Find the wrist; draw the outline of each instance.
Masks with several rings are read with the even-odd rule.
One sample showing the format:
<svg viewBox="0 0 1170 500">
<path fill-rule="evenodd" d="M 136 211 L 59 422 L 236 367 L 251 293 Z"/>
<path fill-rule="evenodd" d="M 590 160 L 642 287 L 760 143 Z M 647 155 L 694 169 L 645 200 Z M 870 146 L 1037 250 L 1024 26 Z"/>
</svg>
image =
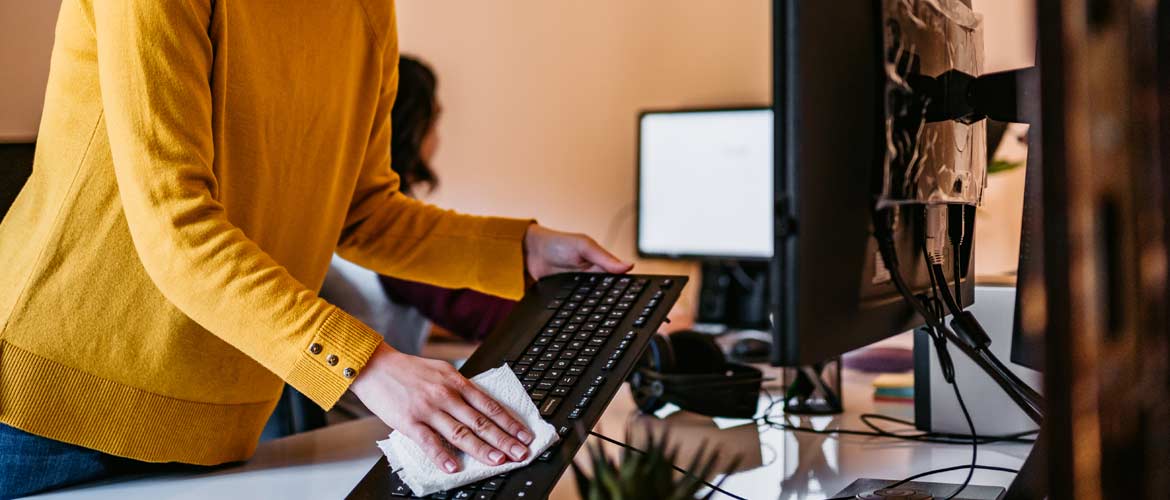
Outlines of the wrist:
<svg viewBox="0 0 1170 500">
<path fill-rule="evenodd" d="M 377 346 L 359 375 L 350 386 L 350 390 L 361 399 L 367 394 L 382 384 L 381 380 L 388 371 L 379 369 L 384 364 L 398 364 L 394 359 L 405 355 L 383 342 Z"/>
</svg>

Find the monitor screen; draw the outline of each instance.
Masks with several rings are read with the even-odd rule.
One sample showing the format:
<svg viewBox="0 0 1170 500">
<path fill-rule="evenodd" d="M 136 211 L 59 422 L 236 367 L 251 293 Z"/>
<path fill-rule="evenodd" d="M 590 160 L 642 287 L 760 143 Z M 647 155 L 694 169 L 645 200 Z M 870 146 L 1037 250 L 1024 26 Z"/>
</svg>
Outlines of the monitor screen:
<svg viewBox="0 0 1170 500">
<path fill-rule="evenodd" d="M 650 112 L 642 114 L 639 126 L 638 251 L 644 256 L 769 259 L 773 251 L 773 112 L 766 107 L 757 109 Z"/>
</svg>

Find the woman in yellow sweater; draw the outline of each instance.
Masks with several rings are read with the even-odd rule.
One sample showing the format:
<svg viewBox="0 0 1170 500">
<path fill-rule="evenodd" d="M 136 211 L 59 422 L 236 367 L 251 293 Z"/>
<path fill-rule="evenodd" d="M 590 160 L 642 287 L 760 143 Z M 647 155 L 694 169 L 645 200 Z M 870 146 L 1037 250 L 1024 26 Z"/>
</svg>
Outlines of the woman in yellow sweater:
<svg viewBox="0 0 1170 500">
<path fill-rule="evenodd" d="M 0 496 L 13 496 L 99 477 L 142 463 L 216 464 L 248 459 L 285 380 L 326 409 L 350 389 L 379 417 L 429 450 L 436 464 L 452 472 L 459 467 L 442 439 L 490 465 L 526 457 L 530 432 L 446 364 L 400 354 L 387 346 L 378 333 L 316 296 L 333 252 L 382 274 L 454 288 L 468 287 L 511 298 L 521 296 L 526 278 L 573 270 L 628 271 L 628 267 L 585 237 L 551 231 L 529 221 L 461 215 L 412 200 L 397 191 L 399 180 L 390 170 L 390 110 L 395 98 L 398 50 L 393 2 L 385 0 L 239 2 L 219 0 L 65 0 L 61 8 L 33 174 L 0 226 L 0 480 Z"/>
</svg>

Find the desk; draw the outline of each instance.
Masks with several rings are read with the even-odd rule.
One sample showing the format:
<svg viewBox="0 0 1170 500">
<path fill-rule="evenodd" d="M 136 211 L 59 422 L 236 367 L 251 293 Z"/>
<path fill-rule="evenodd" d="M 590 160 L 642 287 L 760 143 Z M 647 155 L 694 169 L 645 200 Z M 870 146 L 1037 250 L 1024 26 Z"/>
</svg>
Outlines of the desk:
<svg viewBox="0 0 1170 500">
<path fill-rule="evenodd" d="M 931 469 L 970 463 L 970 446 L 942 445 L 858 436 L 838 436 L 771 430 L 758 434 L 752 424 L 720 430 L 711 419 L 680 411 L 663 420 L 635 415 L 633 401 L 625 388 L 615 398 L 595 430 L 610 437 L 622 439 L 627 428 L 640 429 L 670 424 L 674 440 L 685 436 L 683 465 L 690 460 L 686 453 L 698 447 L 699 436 L 717 444 L 728 454 L 741 453 L 745 469 L 726 478 L 724 489 L 750 499 L 820 499 L 837 492 L 859 477 L 898 479 Z M 200 499 L 209 498 L 295 498 L 318 499 L 343 498 L 381 456 L 373 441 L 386 437 L 389 429 L 372 417 L 261 444 L 254 458 L 245 464 L 225 467 L 209 472 L 122 479 L 35 497 L 42 499 L 63 498 L 93 500 L 136 498 Z M 872 402 L 871 376 L 846 370 L 844 380 L 845 414 L 834 417 L 793 418 L 794 423 L 821 428 L 862 428 L 857 415 L 871 411 L 909 419 L 912 415 L 911 405 Z M 1018 469 L 1031 448 L 1025 444 L 994 444 L 979 447 L 979 463 Z M 1004 487 L 1013 479 L 1011 474 L 978 470 L 971 483 Z M 572 474 L 567 472 L 549 497 L 555 500 L 576 499 L 576 492 Z M 960 483 L 967 472 L 959 471 L 932 476 L 923 480 Z M 778 381 L 765 386 L 774 393 L 779 393 Z M 769 376 L 778 376 L 777 370 L 768 368 Z"/>
</svg>

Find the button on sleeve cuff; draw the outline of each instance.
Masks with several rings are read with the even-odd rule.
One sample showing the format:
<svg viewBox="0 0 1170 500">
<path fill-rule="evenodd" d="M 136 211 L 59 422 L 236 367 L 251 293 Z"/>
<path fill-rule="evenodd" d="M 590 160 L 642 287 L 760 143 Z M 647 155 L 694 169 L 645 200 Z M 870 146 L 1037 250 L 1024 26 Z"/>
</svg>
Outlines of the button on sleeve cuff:
<svg viewBox="0 0 1170 500">
<path fill-rule="evenodd" d="M 286 378 L 287 382 L 324 409 L 329 410 L 347 389 L 364 366 L 376 348 L 384 340 L 381 335 L 351 316 L 338 309 L 334 309 L 310 342 L 303 346 L 301 355 Z"/>
</svg>

